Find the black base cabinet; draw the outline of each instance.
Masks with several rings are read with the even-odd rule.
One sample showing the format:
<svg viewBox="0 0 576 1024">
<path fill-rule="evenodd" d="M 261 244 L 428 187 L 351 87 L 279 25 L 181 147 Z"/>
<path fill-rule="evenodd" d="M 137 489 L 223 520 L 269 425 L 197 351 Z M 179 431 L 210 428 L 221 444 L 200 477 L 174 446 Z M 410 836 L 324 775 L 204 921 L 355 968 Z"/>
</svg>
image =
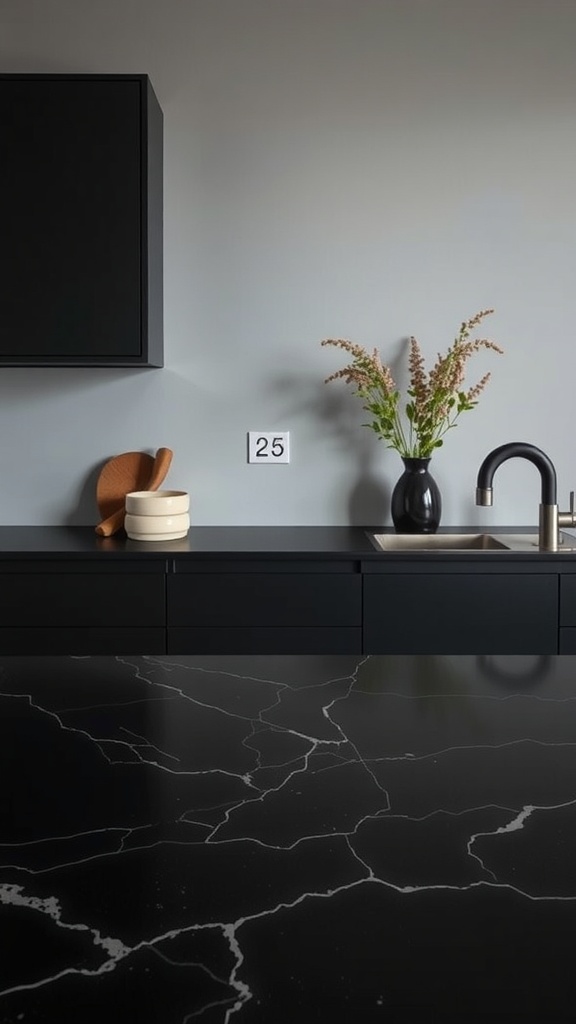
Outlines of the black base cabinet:
<svg viewBox="0 0 576 1024">
<path fill-rule="evenodd" d="M 553 574 L 471 573 L 446 573 L 424 574 L 376 573 L 364 576 L 364 653 L 433 654 L 548 654 L 558 652 L 558 576 Z"/>
<path fill-rule="evenodd" d="M 265 572 L 257 565 L 244 567 L 242 572 L 179 572 L 168 577 L 168 653 L 269 653 L 290 654 L 362 653 L 361 575 L 343 572 Z"/>
<path fill-rule="evenodd" d="M 168 552 L 124 544 L 123 539 L 94 547 L 93 530 L 28 528 L 5 528 L 5 546 L 0 557 L 0 655 L 71 655 L 254 654 L 350 655 L 393 654 L 543 655 L 576 653 L 576 559 L 520 559 L 504 563 L 494 559 L 434 559 L 423 565 L 421 559 L 389 560 L 319 555 L 307 548 L 293 557 L 241 552 Z"/>
</svg>

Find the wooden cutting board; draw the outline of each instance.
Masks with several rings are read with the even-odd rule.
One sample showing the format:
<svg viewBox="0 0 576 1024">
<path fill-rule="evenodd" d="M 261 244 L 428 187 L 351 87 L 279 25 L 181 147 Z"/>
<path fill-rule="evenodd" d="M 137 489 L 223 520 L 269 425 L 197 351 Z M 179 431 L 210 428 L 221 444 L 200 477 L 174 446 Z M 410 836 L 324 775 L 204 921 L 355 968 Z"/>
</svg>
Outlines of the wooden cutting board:
<svg viewBox="0 0 576 1024">
<path fill-rule="evenodd" d="M 155 460 L 153 456 L 143 452 L 127 452 L 112 458 L 105 464 L 99 475 L 96 488 L 96 498 L 99 511 L 102 521 L 124 506 L 125 497 L 128 492 L 146 489 L 151 476 L 153 466 Z"/>
</svg>

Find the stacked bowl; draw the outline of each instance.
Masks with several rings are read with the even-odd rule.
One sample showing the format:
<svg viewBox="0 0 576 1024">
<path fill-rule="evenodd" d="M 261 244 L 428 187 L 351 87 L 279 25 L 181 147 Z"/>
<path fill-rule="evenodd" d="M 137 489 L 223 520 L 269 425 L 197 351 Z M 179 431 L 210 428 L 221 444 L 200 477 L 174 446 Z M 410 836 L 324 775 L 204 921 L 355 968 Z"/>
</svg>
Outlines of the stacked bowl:
<svg viewBox="0 0 576 1024">
<path fill-rule="evenodd" d="M 126 512 L 124 524 L 127 535 L 131 539 L 139 541 L 164 541 L 177 539 L 186 536 L 190 525 L 189 510 L 190 499 L 188 492 L 171 490 L 129 492 L 125 499 L 125 508 Z"/>
</svg>

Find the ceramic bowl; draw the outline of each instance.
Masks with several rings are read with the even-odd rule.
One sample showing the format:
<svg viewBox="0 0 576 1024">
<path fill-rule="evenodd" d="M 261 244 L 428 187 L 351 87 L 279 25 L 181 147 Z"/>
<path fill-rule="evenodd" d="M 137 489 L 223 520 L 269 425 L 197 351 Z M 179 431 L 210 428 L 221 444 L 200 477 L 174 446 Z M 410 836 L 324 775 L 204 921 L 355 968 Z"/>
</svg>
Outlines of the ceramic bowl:
<svg viewBox="0 0 576 1024">
<path fill-rule="evenodd" d="M 125 499 L 125 513 L 142 516 L 158 516 L 183 514 L 189 511 L 190 500 L 188 492 L 175 490 L 157 490 L 155 491 L 141 491 L 129 492 Z"/>
<path fill-rule="evenodd" d="M 174 515 L 137 515 L 128 513 L 125 517 L 124 527 L 129 538 L 135 540 L 141 540 L 160 541 L 177 539 L 186 536 L 190 525 L 188 512 Z"/>
</svg>

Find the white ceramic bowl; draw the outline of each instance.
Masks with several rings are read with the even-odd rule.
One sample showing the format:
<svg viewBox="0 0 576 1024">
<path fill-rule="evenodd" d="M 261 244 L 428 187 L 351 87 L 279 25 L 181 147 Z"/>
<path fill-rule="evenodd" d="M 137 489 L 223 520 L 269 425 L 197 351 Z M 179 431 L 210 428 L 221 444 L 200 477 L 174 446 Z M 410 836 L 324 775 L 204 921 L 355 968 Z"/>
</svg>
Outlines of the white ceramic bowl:
<svg viewBox="0 0 576 1024">
<path fill-rule="evenodd" d="M 172 540 L 186 536 L 190 525 L 189 513 L 173 515 L 136 515 L 128 513 L 125 517 L 124 526 L 129 539 L 157 541 Z"/>
<path fill-rule="evenodd" d="M 189 511 L 190 500 L 188 492 L 175 490 L 158 490 L 156 491 L 145 491 L 129 492 L 125 499 L 125 509 L 128 514 L 144 516 L 156 516 L 184 514 Z"/>
</svg>

